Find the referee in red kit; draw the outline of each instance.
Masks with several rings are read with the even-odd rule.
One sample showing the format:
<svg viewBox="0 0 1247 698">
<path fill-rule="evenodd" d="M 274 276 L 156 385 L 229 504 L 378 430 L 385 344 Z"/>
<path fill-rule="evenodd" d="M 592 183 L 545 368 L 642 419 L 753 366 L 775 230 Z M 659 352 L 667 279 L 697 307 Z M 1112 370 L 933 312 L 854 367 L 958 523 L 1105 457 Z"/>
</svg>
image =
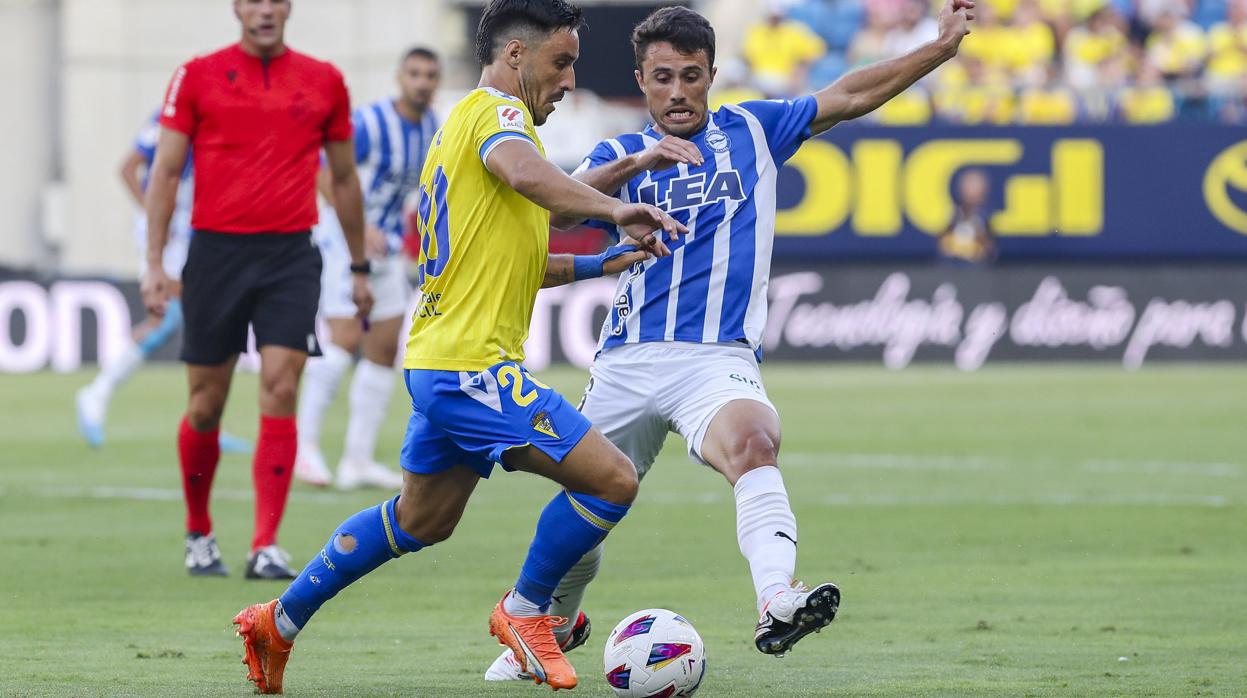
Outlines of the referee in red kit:
<svg viewBox="0 0 1247 698">
<path fill-rule="evenodd" d="M 320 354 L 314 329 L 320 292 L 321 258 L 309 235 L 317 220 L 316 177 L 323 148 L 331 174 L 336 211 L 350 249 L 353 277 L 353 300 L 364 318 L 372 306 L 364 248 L 361 191 L 355 168 L 348 93 L 341 73 L 331 65 L 287 48 L 282 34 L 291 12 L 291 0 L 232 0 L 242 31 L 239 43 L 186 63 L 173 74 L 161 116 L 161 131 L 146 199 L 149 239 L 143 294 L 148 310 L 161 314 L 173 288 L 161 264 L 177 188 L 189 150 L 193 151 L 195 179 L 192 225 L 194 232 L 182 278 L 185 331 L 181 358 L 188 364 L 189 401 L 177 438 L 187 510 L 186 567 L 191 575 L 226 575 L 207 506 L 220 454 L 218 430 L 238 355 L 245 350 L 251 324 L 261 356 L 259 435 L 254 455 L 255 531 L 245 570 L 248 579 L 291 579 L 297 574 L 275 541 L 291 483 L 297 445 L 295 414 L 297 389 L 306 358 Z"/>
</svg>

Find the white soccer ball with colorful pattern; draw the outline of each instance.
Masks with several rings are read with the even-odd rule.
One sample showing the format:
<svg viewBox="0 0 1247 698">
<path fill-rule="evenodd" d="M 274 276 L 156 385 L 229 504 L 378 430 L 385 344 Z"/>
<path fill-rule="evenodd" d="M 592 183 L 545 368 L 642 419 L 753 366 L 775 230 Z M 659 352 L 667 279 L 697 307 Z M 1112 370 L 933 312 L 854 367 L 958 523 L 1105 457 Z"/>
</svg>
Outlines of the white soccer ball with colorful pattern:
<svg viewBox="0 0 1247 698">
<path fill-rule="evenodd" d="M 670 698 L 692 696 L 704 678 L 706 666 L 704 644 L 698 633 L 688 621 L 672 611 L 661 609 L 647 609 L 635 613 L 622 620 L 609 635 L 604 652 L 606 680 L 617 695 L 623 698 Z"/>
</svg>

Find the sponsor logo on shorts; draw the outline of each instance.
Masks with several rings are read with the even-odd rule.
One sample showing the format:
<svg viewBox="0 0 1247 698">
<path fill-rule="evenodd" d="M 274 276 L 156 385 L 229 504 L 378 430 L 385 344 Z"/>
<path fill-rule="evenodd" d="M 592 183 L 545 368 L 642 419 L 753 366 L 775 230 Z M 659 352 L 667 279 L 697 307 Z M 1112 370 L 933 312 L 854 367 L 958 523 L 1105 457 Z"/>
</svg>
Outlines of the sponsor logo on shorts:
<svg viewBox="0 0 1247 698">
<path fill-rule="evenodd" d="M 561 438 L 556 431 L 551 419 L 548 413 L 543 411 L 537 414 L 533 419 L 531 423 L 534 430 L 551 437 L 557 439 Z"/>
<path fill-rule="evenodd" d="M 730 380 L 748 385 L 759 391 L 763 390 L 761 383 L 756 380 L 744 375 L 737 373 L 732 373 L 728 375 Z"/>
<path fill-rule="evenodd" d="M 491 372 L 485 371 L 477 373 L 460 372 L 460 389 L 466 394 L 478 402 L 500 413 L 503 411 L 497 379 Z"/>
</svg>

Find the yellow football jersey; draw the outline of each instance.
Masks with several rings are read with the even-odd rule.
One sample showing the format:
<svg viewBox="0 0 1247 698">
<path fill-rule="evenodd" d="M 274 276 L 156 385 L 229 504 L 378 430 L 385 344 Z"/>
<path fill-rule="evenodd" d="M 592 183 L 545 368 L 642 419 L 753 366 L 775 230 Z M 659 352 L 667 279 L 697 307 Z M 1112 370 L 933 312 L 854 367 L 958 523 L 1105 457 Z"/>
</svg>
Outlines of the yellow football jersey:
<svg viewBox="0 0 1247 698">
<path fill-rule="evenodd" d="M 422 248 L 419 263 L 422 285 L 407 344 L 404 368 L 478 372 L 502 361 L 522 362 L 534 304 L 546 272 L 549 238 L 549 212 L 520 195 L 486 168 L 484 162 L 494 147 L 509 140 L 528 140 L 545 154 L 528 110 L 520 100 L 487 87 L 472 91 L 452 109 L 428 153 L 421 177 L 418 217 Z"/>
</svg>

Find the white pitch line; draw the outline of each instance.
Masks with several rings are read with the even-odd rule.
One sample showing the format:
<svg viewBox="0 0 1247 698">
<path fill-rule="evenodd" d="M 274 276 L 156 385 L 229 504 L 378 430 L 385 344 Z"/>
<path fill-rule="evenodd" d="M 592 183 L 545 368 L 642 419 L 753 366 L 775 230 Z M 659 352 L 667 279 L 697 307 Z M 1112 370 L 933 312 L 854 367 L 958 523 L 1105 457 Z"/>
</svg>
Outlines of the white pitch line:
<svg viewBox="0 0 1247 698">
<path fill-rule="evenodd" d="M 885 493 L 869 494 L 831 494 L 815 499 L 818 504 L 833 507 L 874 506 L 942 506 L 947 505 L 1032 506 L 1191 506 L 1219 508 L 1237 504 L 1228 497 L 1211 495 L 1178 495 L 1162 493 L 1143 493 L 1112 495 L 1088 495 L 1065 493 L 971 497 L 952 495 L 901 495 Z M 0 490 L 0 497 L 16 496 L 58 499 L 88 499 L 178 502 L 182 500 L 182 490 L 165 488 L 95 486 L 91 487 L 40 487 L 27 490 Z M 641 499 L 646 502 L 663 505 L 716 504 L 730 500 L 725 492 L 704 492 L 691 495 L 673 492 L 652 491 L 642 494 Z M 314 503 L 340 503 L 345 499 L 342 493 L 291 492 L 291 500 Z M 213 493 L 214 498 L 238 501 L 250 501 L 254 497 L 249 491 L 221 490 Z"/>
<path fill-rule="evenodd" d="M 183 501 L 183 492 L 179 489 L 142 487 L 96 486 L 57 486 L 55 487 L 39 487 L 20 492 L 14 490 L 11 496 L 32 496 L 44 498 L 69 499 L 110 499 L 140 501 Z M 295 501 L 325 503 L 334 503 L 342 501 L 343 497 L 336 493 L 291 492 L 290 499 Z M 250 491 L 226 490 L 213 490 L 212 498 L 235 501 L 252 501 L 255 495 Z M 4 492 L 0 495 L 7 496 L 10 492 Z"/>
<path fill-rule="evenodd" d="M 1005 459 L 982 456 L 934 456 L 910 454 L 824 452 L 826 453 L 781 453 L 779 459 L 781 466 L 792 465 L 799 467 L 842 467 L 872 469 L 923 470 L 978 471 L 998 468 Z"/>
<path fill-rule="evenodd" d="M 1236 463 L 1210 462 L 1123 461 L 1116 460 L 1092 460 L 1083 464 L 1084 469 L 1090 472 L 1105 473 L 1150 474 L 1193 475 L 1215 477 L 1236 477 L 1244 475 L 1244 467 Z"/>
<path fill-rule="evenodd" d="M 1112 495 L 1086 495 L 1065 493 L 1007 496 L 968 497 L 956 495 L 901 495 L 885 493 L 868 494 L 835 494 L 822 496 L 813 501 L 827 507 L 892 506 L 945 506 L 949 505 L 1024 506 L 1146 506 L 1154 507 L 1185 506 L 1220 508 L 1236 504 L 1229 497 L 1210 495 L 1177 495 L 1161 493 L 1147 493 Z M 673 492 L 642 492 L 637 501 L 667 505 L 714 504 L 730 501 L 730 497 L 725 494 L 706 492 L 691 496 Z M 805 503 L 802 499 L 796 498 L 797 505 Z"/>
<path fill-rule="evenodd" d="M 958 456 L 882 453 L 843 453 L 837 452 L 797 453 L 780 453 L 780 466 L 906 470 L 977 471 L 1000 469 L 1007 465 L 1052 465 L 1062 463 L 1052 459 L 1021 459 L 998 456 L 972 455 Z M 1084 461 L 1072 461 L 1068 463 L 1086 471 L 1103 474 L 1166 474 L 1217 477 L 1239 477 L 1247 473 L 1247 467 L 1236 463 L 1222 462 L 1140 461 L 1111 459 L 1095 459 Z"/>
<path fill-rule="evenodd" d="M 1171 506 L 1226 507 L 1232 504 L 1230 499 L 1222 496 L 1204 495 L 1178 495 L 1155 493 L 1147 493 L 1112 495 L 1086 495 L 1066 493 L 1053 493 L 1024 496 L 990 496 L 977 498 L 952 495 L 948 496 L 900 496 L 887 494 L 867 495 L 831 495 L 821 498 L 820 503 L 830 506 L 914 506 L 947 505 L 1033 506 L 1149 506 L 1166 507 Z"/>
</svg>

